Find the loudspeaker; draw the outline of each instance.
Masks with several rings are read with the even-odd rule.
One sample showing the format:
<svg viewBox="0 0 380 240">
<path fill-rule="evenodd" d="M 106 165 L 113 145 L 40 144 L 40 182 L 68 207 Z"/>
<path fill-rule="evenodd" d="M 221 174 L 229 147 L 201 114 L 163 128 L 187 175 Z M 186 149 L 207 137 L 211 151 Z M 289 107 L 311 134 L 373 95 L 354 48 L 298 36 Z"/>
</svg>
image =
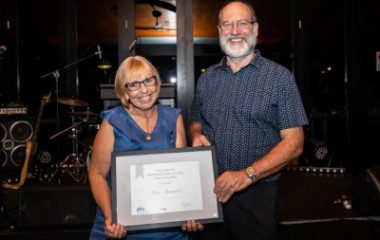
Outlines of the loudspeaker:
<svg viewBox="0 0 380 240">
<path fill-rule="evenodd" d="M 71 183 L 67 184 L 48 184 L 24 185 L 20 188 L 19 193 L 18 227 L 38 227 L 80 225 L 89 225 L 93 223 L 95 215 L 96 207 L 95 201 L 94 201 L 88 184 L 75 183 Z"/>
<path fill-rule="evenodd" d="M 352 204 L 353 208 L 360 212 L 371 216 L 375 216 L 380 215 L 380 166 L 376 166 L 368 169 L 364 172 L 358 175 L 354 180 L 350 187 L 347 190 L 347 194 Z"/>
<path fill-rule="evenodd" d="M 32 139 L 33 135 L 33 128 L 32 124 L 30 120 L 27 116 L 21 116 L 17 118 L 11 117 L 5 117 L 0 119 L 0 141 L 1 146 L 0 155 L 0 166 L 2 169 L 3 174 L 2 178 L 10 182 L 18 182 L 18 179 L 21 168 L 25 159 L 26 142 Z"/>
</svg>

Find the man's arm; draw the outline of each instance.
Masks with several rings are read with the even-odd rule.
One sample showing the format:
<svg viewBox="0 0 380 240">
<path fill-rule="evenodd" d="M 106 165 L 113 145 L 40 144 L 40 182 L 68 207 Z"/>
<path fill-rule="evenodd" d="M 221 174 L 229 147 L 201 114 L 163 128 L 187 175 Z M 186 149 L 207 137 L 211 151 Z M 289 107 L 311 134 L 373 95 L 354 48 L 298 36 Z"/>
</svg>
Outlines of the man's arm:
<svg viewBox="0 0 380 240">
<path fill-rule="evenodd" d="M 256 181 L 274 174 L 281 170 L 284 167 L 292 160 L 300 155 L 303 150 L 304 138 L 303 127 L 297 127 L 295 128 L 281 130 L 280 133 L 282 140 L 268 153 L 260 159 L 251 164 L 252 167 L 256 175 Z M 243 190 L 254 182 L 245 174 L 245 169 L 238 171 L 228 171 L 219 176 L 216 181 L 216 185 L 214 189 L 215 192 L 219 201 L 224 203 L 236 192 Z"/>
<path fill-rule="evenodd" d="M 279 131 L 282 139 L 270 152 L 250 166 L 256 170 L 257 178 L 260 179 L 264 178 L 276 173 L 286 166 L 291 161 L 301 155 L 303 151 L 304 141 L 304 133 L 302 127 L 298 127 L 294 128 L 286 129 Z"/>
</svg>

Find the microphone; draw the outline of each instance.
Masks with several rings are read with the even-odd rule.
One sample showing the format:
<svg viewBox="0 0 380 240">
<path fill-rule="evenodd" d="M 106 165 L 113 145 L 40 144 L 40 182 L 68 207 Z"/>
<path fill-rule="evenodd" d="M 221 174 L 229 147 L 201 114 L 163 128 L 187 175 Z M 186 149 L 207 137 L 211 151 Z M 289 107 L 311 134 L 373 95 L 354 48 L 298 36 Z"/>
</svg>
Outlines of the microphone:
<svg viewBox="0 0 380 240">
<path fill-rule="evenodd" d="M 99 50 L 95 53 L 99 55 L 99 59 L 102 59 L 102 52 L 100 48 L 100 46 L 101 45 L 97 44 L 97 50 Z"/>
<path fill-rule="evenodd" d="M 0 48 L 0 54 L 4 53 L 4 51 L 5 53 L 7 49 L 5 45 L 1 45 Z"/>
<path fill-rule="evenodd" d="M 135 48 L 136 40 L 136 38 L 131 44 L 128 49 L 128 53 L 129 53 Z"/>
</svg>

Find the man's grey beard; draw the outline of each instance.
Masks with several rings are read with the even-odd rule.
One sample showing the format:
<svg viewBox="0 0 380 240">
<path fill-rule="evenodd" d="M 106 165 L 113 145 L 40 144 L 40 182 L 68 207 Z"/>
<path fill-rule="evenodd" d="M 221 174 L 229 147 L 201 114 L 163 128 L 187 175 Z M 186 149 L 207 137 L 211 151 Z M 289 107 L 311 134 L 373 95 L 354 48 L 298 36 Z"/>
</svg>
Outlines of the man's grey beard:
<svg viewBox="0 0 380 240">
<path fill-rule="evenodd" d="M 220 37 L 219 40 L 222 51 L 228 56 L 234 58 L 240 58 L 245 57 L 252 53 L 257 43 L 257 39 L 256 36 L 251 36 L 247 38 L 244 38 L 248 41 L 244 41 L 243 39 L 243 47 L 233 48 L 228 45 L 226 37 Z"/>
</svg>

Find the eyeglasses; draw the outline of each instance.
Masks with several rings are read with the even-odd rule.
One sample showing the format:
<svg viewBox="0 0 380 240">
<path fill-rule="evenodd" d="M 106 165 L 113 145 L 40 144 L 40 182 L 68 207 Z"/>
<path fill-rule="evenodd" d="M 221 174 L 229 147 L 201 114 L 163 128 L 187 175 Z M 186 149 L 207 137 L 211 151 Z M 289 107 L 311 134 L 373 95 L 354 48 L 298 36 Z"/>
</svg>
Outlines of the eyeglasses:
<svg viewBox="0 0 380 240">
<path fill-rule="evenodd" d="M 155 85 L 156 83 L 156 76 L 152 76 L 140 81 L 136 81 L 126 84 L 125 87 L 126 88 L 130 91 L 136 91 L 140 89 L 141 88 L 141 84 L 144 84 L 145 87 L 149 87 Z"/>
<path fill-rule="evenodd" d="M 236 22 L 237 27 L 241 30 L 246 30 L 250 28 L 251 24 L 255 23 L 255 22 L 251 20 L 242 19 L 237 21 Z M 227 31 L 231 30 L 235 23 L 235 21 L 229 20 L 221 23 L 220 26 L 223 31 Z"/>
</svg>

